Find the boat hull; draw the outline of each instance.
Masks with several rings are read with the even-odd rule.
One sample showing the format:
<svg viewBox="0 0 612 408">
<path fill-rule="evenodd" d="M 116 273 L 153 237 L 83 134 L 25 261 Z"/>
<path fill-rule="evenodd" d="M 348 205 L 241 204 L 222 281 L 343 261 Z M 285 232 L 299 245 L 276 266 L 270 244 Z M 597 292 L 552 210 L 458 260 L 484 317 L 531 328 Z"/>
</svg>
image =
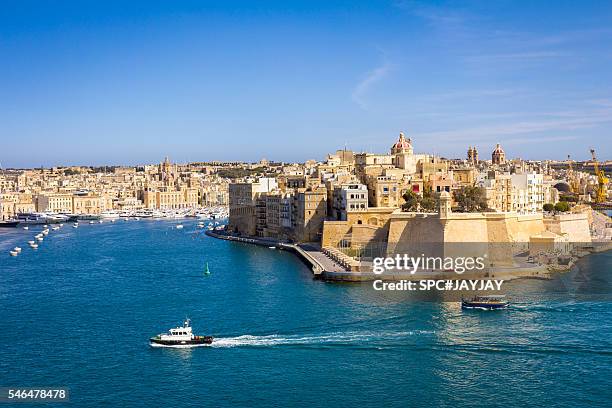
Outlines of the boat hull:
<svg viewBox="0 0 612 408">
<path fill-rule="evenodd" d="M 508 308 L 508 303 L 506 302 L 494 303 L 478 302 L 462 301 L 462 309 L 472 309 L 489 310 L 493 310 L 504 309 Z"/>
<path fill-rule="evenodd" d="M 19 223 L 19 221 L 2 221 L 4 222 L 0 222 L 0 228 L 12 228 L 17 227 L 17 226 Z"/>
<path fill-rule="evenodd" d="M 195 336 L 195 338 L 190 340 L 184 340 L 180 341 L 174 340 L 162 340 L 158 337 L 154 337 L 150 338 L 150 346 L 167 347 L 190 347 L 204 345 L 210 345 L 213 341 L 213 336 Z"/>
</svg>

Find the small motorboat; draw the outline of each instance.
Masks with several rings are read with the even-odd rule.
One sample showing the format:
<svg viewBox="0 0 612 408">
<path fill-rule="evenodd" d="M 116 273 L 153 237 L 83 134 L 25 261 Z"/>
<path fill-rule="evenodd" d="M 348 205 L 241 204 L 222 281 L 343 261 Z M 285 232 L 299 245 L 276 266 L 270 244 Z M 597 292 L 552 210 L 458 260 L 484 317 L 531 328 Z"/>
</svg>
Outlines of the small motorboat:
<svg viewBox="0 0 612 408">
<path fill-rule="evenodd" d="M 43 237 L 39 237 L 36 239 L 40 242 L 42 242 L 44 238 Z"/>
<path fill-rule="evenodd" d="M 55 231 L 60 229 L 60 227 L 56 226 L 57 227 L 53 227 L 52 230 Z"/>
<path fill-rule="evenodd" d="M 186 319 L 183 324 L 183 326 L 170 329 L 167 333 L 162 333 L 156 336 L 150 338 L 150 345 L 153 347 L 172 347 L 181 348 L 208 345 L 213 342 L 213 336 L 197 336 L 193 334 L 190 319 Z"/>
<path fill-rule="evenodd" d="M 176 224 L 176 229 L 182 229 L 183 227 L 183 225 L 181 224 L 177 225 Z"/>
<path fill-rule="evenodd" d="M 479 296 L 475 296 L 470 299 L 461 299 L 461 305 L 462 309 L 479 309 L 483 310 L 506 309 L 510 303 L 506 300 L 504 295 L 481 295 Z"/>
<path fill-rule="evenodd" d="M 92 221 L 89 221 L 89 224 L 94 224 L 94 223 L 93 219 Z"/>
<path fill-rule="evenodd" d="M 31 241 L 28 241 L 29 246 L 30 245 L 35 244 L 35 241 L 33 240 L 29 240 Z"/>
<path fill-rule="evenodd" d="M 29 230 L 29 227 L 28 226 L 24 226 L 23 229 L 25 230 Z"/>
<path fill-rule="evenodd" d="M 19 247 L 16 247 L 12 250 L 18 253 L 19 253 L 23 250 Z"/>
<path fill-rule="evenodd" d="M 19 253 L 20 252 L 14 251 L 10 251 L 10 255 L 16 257 Z"/>
<path fill-rule="evenodd" d="M 74 228 L 78 228 L 78 224 L 73 224 L 72 227 Z"/>
<path fill-rule="evenodd" d="M 38 248 L 38 244 L 32 244 L 29 246 L 33 249 L 37 249 Z"/>
<path fill-rule="evenodd" d="M 49 230 L 47 229 L 42 231 L 42 235 L 47 235 L 49 234 Z"/>
</svg>

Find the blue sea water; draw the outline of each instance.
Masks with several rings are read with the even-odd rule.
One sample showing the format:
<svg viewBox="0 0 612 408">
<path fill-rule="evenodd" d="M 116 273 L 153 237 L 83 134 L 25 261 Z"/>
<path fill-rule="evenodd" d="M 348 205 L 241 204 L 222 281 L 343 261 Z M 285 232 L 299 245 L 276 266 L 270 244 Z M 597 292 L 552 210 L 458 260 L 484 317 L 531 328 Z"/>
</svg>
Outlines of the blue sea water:
<svg viewBox="0 0 612 408">
<path fill-rule="evenodd" d="M 466 407 L 481 405 L 492 407 L 558 406 L 608 407 L 612 398 L 612 304 L 609 297 L 612 254 L 604 253 L 582 259 L 578 270 L 551 281 L 527 280 L 509 282 L 513 308 L 499 312 L 462 311 L 457 303 L 416 301 L 404 294 L 374 292 L 368 284 L 332 284 L 313 279 L 307 266 L 291 253 L 205 237 L 190 220 L 182 230 L 173 228 L 178 221 L 138 221 L 85 225 L 51 232 L 36 252 L 25 243 L 41 228 L 0 230 L 0 386 L 69 386 L 71 406 L 161 407 L 286 406 L 390 407 L 431 406 Z M 189 349 L 162 349 L 149 347 L 148 338 L 180 323 L 185 316 L 192 318 L 195 333 L 216 336 L 214 346 Z M 10 257 L 7 251 L 17 245 L 24 249 L 19 257 Z M 208 261 L 212 274 L 207 277 L 201 272 Z"/>
</svg>

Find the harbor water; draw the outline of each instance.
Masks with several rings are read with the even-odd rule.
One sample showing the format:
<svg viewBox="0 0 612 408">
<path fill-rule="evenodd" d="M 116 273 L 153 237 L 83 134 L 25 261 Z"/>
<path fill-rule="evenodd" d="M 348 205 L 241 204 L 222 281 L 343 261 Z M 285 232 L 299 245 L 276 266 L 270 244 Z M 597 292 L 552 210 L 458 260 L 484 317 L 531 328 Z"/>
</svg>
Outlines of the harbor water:
<svg viewBox="0 0 612 408">
<path fill-rule="evenodd" d="M 114 223 L 84 224 L 77 229 L 66 226 L 50 233 L 35 251 L 26 244 L 41 228 L 0 230 L 0 387 L 69 387 L 71 407 L 98 406 L 146 407 L 301 406 L 376 407 L 436 406 L 465 407 L 484 405 L 491 407 L 561 406 L 608 407 L 612 398 L 612 304 L 609 297 L 612 254 L 602 253 L 581 259 L 579 273 L 572 272 L 549 280 L 522 280 L 509 282 L 511 309 L 496 312 L 462 311 L 457 302 L 414 301 L 401 294 L 374 292 L 369 284 L 334 284 L 313 279 L 309 268 L 292 253 L 211 238 L 195 227 L 197 221 L 182 221 L 184 229 L 175 228 L 179 220 L 118 221 Z M 179 324 L 186 316 L 192 319 L 195 334 L 216 336 L 211 346 L 188 349 L 150 348 L 147 338 Z M 15 245 L 24 248 L 17 257 L 8 256 Z M 597 297 L 574 288 L 596 289 Z M 207 261 L 212 274 L 203 273 Z"/>
</svg>

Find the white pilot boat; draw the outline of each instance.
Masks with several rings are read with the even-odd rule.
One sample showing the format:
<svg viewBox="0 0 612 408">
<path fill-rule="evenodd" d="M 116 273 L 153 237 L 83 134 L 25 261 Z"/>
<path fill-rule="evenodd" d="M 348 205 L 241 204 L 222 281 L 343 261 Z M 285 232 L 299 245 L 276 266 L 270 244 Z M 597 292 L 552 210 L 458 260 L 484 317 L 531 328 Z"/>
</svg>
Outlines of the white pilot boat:
<svg viewBox="0 0 612 408">
<path fill-rule="evenodd" d="M 150 345 L 153 347 L 172 347 L 179 348 L 192 347 L 211 344 L 213 340 L 213 336 L 197 336 L 192 333 L 191 323 L 190 319 L 186 319 L 183 324 L 183 326 L 170 329 L 167 333 L 162 333 L 156 336 L 150 338 Z"/>
</svg>

